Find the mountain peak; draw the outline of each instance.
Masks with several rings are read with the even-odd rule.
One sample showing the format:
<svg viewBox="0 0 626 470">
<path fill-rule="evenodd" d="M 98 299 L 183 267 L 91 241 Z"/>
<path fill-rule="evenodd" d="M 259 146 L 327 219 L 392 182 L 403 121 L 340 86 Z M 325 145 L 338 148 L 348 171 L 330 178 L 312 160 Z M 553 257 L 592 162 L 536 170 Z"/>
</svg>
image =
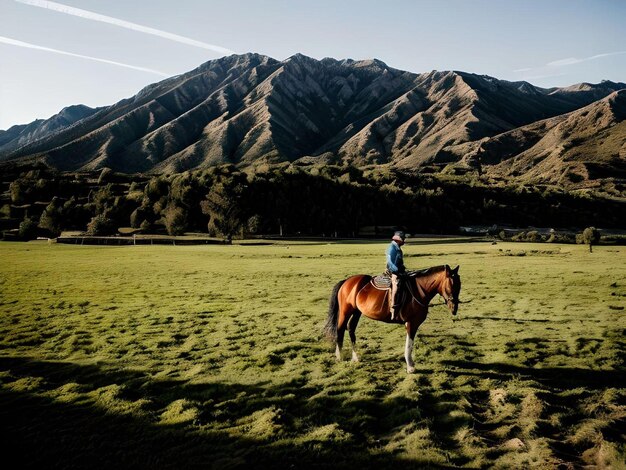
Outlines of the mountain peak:
<svg viewBox="0 0 626 470">
<path fill-rule="evenodd" d="M 376 68 L 386 70 L 390 69 L 386 63 L 379 59 L 374 58 L 372 59 L 367 59 L 354 62 L 356 66 L 361 67 L 367 67 Z"/>
<path fill-rule="evenodd" d="M 308 63 L 315 62 L 315 63 L 319 62 L 318 60 L 311 57 L 303 54 L 301 53 L 296 53 L 288 58 L 284 61 L 285 63 L 290 62 L 301 62 Z"/>
<path fill-rule="evenodd" d="M 587 82 L 583 82 L 569 86 L 556 89 L 553 93 L 558 93 L 579 92 L 584 91 L 588 92 L 599 91 L 615 91 L 626 88 L 626 83 L 619 82 L 615 82 L 608 80 L 603 80 L 596 84 Z"/>
</svg>

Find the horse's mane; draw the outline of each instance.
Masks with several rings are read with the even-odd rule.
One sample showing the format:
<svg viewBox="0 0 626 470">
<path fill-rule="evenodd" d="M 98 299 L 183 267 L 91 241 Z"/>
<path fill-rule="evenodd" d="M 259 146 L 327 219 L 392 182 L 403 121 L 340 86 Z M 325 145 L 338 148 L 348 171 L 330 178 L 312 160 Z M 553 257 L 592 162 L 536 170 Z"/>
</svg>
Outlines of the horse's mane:
<svg viewBox="0 0 626 470">
<path fill-rule="evenodd" d="M 437 273 L 442 271 L 446 269 L 446 265 L 438 265 L 440 266 L 436 266 L 423 269 L 419 270 L 415 270 L 407 271 L 408 276 L 414 278 L 421 277 Z"/>
</svg>

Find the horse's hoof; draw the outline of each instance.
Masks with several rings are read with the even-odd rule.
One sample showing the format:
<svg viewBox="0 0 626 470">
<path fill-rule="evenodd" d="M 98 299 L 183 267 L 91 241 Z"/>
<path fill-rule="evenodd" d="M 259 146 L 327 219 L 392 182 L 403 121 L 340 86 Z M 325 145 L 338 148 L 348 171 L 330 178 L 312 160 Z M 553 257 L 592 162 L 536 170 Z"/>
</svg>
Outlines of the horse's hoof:
<svg viewBox="0 0 626 470">
<path fill-rule="evenodd" d="M 407 373 L 410 374 L 414 374 L 415 372 L 415 367 L 407 367 Z"/>
<path fill-rule="evenodd" d="M 356 363 L 360 362 L 360 360 L 358 356 L 354 355 L 351 360 L 352 360 L 352 362 Z"/>
</svg>

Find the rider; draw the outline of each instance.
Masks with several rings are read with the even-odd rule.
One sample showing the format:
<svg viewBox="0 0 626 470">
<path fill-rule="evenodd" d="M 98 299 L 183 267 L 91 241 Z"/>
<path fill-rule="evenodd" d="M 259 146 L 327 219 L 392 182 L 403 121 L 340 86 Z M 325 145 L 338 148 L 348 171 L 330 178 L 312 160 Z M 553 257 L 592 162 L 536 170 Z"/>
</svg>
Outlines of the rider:
<svg viewBox="0 0 626 470">
<path fill-rule="evenodd" d="M 403 231 L 396 231 L 393 236 L 391 242 L 386 251 L 387 267 L 387 272 L 391 275 L 392 283 L 392 288 L 391 295 L 392 299 L 391 312 L 391 319 L 394 320 L 399 316 L 400 305 L 398 303 L 398 296 L 400 280 L 400 276 L 404 275 L 406 271 L 403 261 L 403 255 L 401 246 L 404 245 L 406 236 Z"/>
</svg>

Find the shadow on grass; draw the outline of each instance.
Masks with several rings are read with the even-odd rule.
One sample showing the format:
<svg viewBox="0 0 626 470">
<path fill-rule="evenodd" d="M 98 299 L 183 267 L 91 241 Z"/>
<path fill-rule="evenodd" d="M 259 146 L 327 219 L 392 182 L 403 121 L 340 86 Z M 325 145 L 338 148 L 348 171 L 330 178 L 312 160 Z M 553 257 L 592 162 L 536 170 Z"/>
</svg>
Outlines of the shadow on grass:
<svg viewBox="0 0 626 470">
<path fill-rule="evenodd" d="M 546 386 L 558 389 L 572 389 L 582 387 L 591 390 L 599 390 L 616 387 L 626 383 L 626 370 L 598 370 L 575 368 L 536 368 L 519 366 L 502 363 L 485 363 L 457 360 L 446 360 L 441 363 L 458 369 L 446 371 L 452 375 L 472 375 L 499 380 L 509 380 L 515 377 L 533 380 Z"/>
<path fill-rule="evenodd" d="M 0 437 L 5 448 L 4 459 L 17 462 L 20 468 L 323 468 L 378 468 L 445 468 L 426 461 L 406 460 L 383 449 L 383 444 L 372 438 L 420 417 L 416 402 L 404 398 L 392 400 L 380 398 L 349 400 L 344 396 L 323 395 L 319 388 L 309 387 L 304 380 L 295 380 L 286 384 L 271 385 L 266 382 L 252 385 L 219 383 L 189 384 L 183 381 L 158 381 L 140 372 L 112 370 L 106 365 L 84 365 L 62 362 L 51 362 L 22 357 L 1 357 L 0 371 L 9 371 L 13 380 L 40 377 L 34 391 L 5 388 L 0 392 Z M 93 404 L 86 396 L 71 402 L 61 401 L 46 393 L 69 383 L 77 383 L 84 392 L 116 384 L 122 386 L 122 399 L 145 399 L 150 401 L 146 415 L 119 414 Z M 279 408 L 280 434 L 249 438 L 237 433 L 238 421 L 272 407 Z M 158 415 L 168 404 L 177 399 L 187 399 L 199 404 L 200 413 L 196 422 L 176 425 L 158 423 Z M 336 423 L 352 437 L 336 439 L 329 435 L 310 440 L 299 440 L 307 431 Z"/>
<path fill-rule="evenodd" d="M 455 376 L 472 376 L 504 382 L 519 379 L 532 382 L 519 387 L 520 391 L 526 387 L 526 397 L 530 388 L 540 406 L 540 414 L 533 419 L 534 436 L 545 438 L 548 446 L 554 454 L 563 463 L 556 468 L 593 468 L 583 457 L 584 452 L 599 448 L 602 442 L 617 443 L 623 442 L 623 432 L 626 421 L 622 416 L 609 416 L 589 410 L 589 399 L 597 400 L 606 389 L 622 387 L 626 380 L 626 370 L 597 370 L 567 367 L 537 368 L 501 363 L 479 363 L 468 361 L 450 360 L 441 362 L 451 368 L 447 370 L 448 374 Z M 475 390 L 470 395 L 475 415 L 482 416 L 489 408 L 490 390 Z M 491 422 L 478 420 L 473 428 L 483 435 L 491 436 L 493 431 L 507 422 Z M 579 442 L 572 441 L 571 436 L 585 429 L 591 421 L 595 423 L 595 434 L 591 433 Z M 522 419 L 524 405 L 522 401 L 520 414 L 507 424 L 517 427 Z M 619 407 L 618 401 L 609 406 Z M 534 407 L 532 399 L 527 406 Z M 554 416 L 559 418 L 555 421 L 551 421 Z"/>
</svg>

